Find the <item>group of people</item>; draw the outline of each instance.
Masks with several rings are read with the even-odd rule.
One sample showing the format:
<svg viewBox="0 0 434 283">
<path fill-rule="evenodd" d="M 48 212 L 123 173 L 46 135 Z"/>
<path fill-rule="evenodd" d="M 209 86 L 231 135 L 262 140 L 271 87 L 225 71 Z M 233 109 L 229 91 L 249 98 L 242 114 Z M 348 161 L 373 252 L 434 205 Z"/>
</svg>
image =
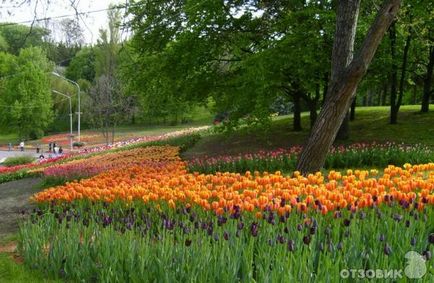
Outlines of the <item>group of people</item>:
<svg viewBox="0 0 434 283">
<path fill-rule="evenodd" d="M 63 149 L 60 145 L 59 147 L 55 142 L 50 142 L 48 146 L 49 146 L 48 154 L 49 152 L 48 158 L 52 158 L 52 154 L 53 152 L 55 156 L 64 154 L 63 153 Z M 44 160 L 45 158 L 44 153 L 43 155 L 43 151 L 39 157 L 40 160 Z M 41 149 L 39 144 L 36 149 L 37 153 L 39 153 Z"/>
</svg>

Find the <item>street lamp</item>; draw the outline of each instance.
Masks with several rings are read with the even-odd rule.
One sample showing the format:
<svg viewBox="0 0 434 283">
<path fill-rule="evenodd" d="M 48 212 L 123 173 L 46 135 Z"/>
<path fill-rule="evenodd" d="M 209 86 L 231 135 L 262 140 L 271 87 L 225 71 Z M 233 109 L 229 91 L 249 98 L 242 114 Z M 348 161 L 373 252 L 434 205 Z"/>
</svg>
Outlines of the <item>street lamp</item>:
<svg viewBox="0 0 434 283">
<path fill-rule="evenodd" d="M 73 84 L 77 87 L 78 99 L 78 113 L 77 111 L 78 117 L 78 140 L 80 143 L 80 114 L 81 116 L 80 107 L 80 88 L 78 84 L 78 83 L 63 76 L 62 76 L 56 72 L 52 72 L 52 74 L 69 82 Z"/>
<path fill-rule="evenodd" d="M 73 148 L 73 144 L 72 139 L 73 135 L 72 128 L 72 118 L 73 114 L 72 113 L 72 109 L 71 96 L 67 95 L 56 90 L 52 90 L 52 92 L 68 98 L 69 102 L 69 107 L 70 125 L 70 149 L 72 153 Z"/>
</svg>

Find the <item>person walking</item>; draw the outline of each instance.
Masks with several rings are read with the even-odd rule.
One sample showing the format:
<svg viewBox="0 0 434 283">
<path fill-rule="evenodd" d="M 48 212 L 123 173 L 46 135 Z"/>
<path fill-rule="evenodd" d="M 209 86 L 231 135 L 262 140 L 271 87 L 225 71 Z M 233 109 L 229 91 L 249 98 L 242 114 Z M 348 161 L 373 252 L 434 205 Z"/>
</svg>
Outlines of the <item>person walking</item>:
<svg viewBox="0 0 434 283">
<path fill-rule="evenodd" d="M 40 152 L 40 144 L 38 144 L 36 148 L 36 153 L 39 154 Z"/>
<path fill-rule="evenodd" d="M 8 146 L 8 150 L 11 151 L 12 149 L 12 143 L 9 143 Z"/>
<path fill-rule="evenodd" d="M 50 142 L 49 145 L 49 151 L 51 154 L 52 148 L 52 142 Z"/>
<path fill-rule="evenodd" d="M 56 144 L 53 149 L 55 156 L 57 155 L 59 151 L 59 148 Z"/>
<path fill-rule="evenodd" d="M 59 150 L 59 154 L 62 155 L 63 153 L 63 149 L 60 145 Z"/>
<path fill-rule="evenodd" d="M 24 141 L 21 141 L 19 145 L 20 147 L 20 149 L 23 153 L 24 149 L 24 145 L 25 147 Z"/>
</svg>

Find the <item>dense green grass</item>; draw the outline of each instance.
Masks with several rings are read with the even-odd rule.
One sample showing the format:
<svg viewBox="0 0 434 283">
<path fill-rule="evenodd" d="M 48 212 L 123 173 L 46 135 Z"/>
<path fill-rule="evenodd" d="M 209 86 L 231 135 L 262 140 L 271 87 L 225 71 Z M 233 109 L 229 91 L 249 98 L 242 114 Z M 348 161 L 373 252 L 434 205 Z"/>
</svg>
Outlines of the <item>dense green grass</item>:
<svg viewBox="0 0 434 283">
<path fill-rule="evenodd" d="M 20 263 L 17 263 L 12 257 L 12 255 L 4 253 L 0 253 L 0 282 L 17 283 L 26 283 L 31 282 L 33 283 L 62 282 L 57 280 L 50 280 L 45 277 L 40 271 L 31 270 Z"/>
<path fill-rule="evenodd" d="M 360 107 L 356 108 L 356 119 L 350 123 L 350 129 L 351 133 L 350 139 L 343 141 L 338 141 L 337 144 L 348 144 L 358 142 L 384 142 L 388 141 L 392 142 L 410 144 L 416 144 L 420 143 L 434 148 L 434 111 L 425 114 L 421 114 L 419 105 L 410 105 L 401 107 L 398 118 L 398 124 L 394 125 L 389 125 L 389 107 Z M 217 134 L 206 136 L 194 147 L 184 154 L 184 158 L 191 158 L 205 155 L 212 156 L 212 155 L 233 154 L 253 152 L 265 149 L 286 148 L 295 145 L 299 145 L 303 144 L 309 133 L 309 117 L 306 112 L 302 114 L 302 122 L 303 130 L 299 132 L 292 131 L 292 115 L 280 117 L 274 120 L 270 128 L 264 130 L 246 127 L 234 132 L 227 134 Z"/>
<path fill-rule="evenodd" d="M 0 145 L 8 145 L 8 143 L 11 143 L 16 146 L 19 142 L 18 137 L 18 135 L 14 133 L 9 133 L 5 134 L 2 130 L 3 133 L 0 134 Z"/>
<path fill-rule="evenodd" d="M 8 167 L 10 167 L 20 165 L 28 164 L 33 162 L 36 159 L 32 156 L 28 155 L 22 155 L 24 156 L 9 157 L 1 164 Z"/>
</svg>

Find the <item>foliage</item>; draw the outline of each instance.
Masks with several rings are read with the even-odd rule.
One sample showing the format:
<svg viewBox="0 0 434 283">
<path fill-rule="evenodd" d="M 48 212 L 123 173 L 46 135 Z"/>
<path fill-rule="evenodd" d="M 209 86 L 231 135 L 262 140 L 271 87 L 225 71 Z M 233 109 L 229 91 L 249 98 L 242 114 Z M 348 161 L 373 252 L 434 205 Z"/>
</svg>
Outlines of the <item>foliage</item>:
<svg viewBox="0 0 434 283">
<path fill-rule="evenodd" d="M 18 156 L 14 157 L 9 157 L 4 161 L 3 161 L 2 165 L 9 167 L 18 165 L 22 165 L 31 163 L 36 160 L 35 159 L 33 156 Z"/>
<path fill-rule="evenodd" d="M 21 171 L 17 171 L 8 173 L 0 174 L 0 184 L 18 180 L 26 178 L 35 177 L 40 175 L 40 173 L 34 172 L 29 172 L 26 170 L 19 170 Z"/>
<path fill-rule="evenodd" d="M 295 281 L 327 280 L 333 282 L 341 280 L 339 272 L 343 269 L 405 269 L 405 253 L 413 249 L 426 256 L 428 272 L 420 282 L 430 282 L 433 278 L 430 268 L 433 259 L 429 255 L 433 250 L 428 219 L 434 216 L 431 206 L 424 212 L 404 210 L 384 204 L 378 209 L 364 209 L 354 213 L 344 210 L 336 216 L 294 212 L 280 218 L 272 213 L 263 212 L 263 219 L 257 219 L 245 213 L 242 218 L 233 217 L 228 213 L 218 217 L 197 208 L 173 211 L 163 206 L 163 213 L 159 213 L 154 207 L 141 204 L 130 206 L 119 204 L 109 205 L 77 203 L 73 206 L 61 205 L 39 210 L 22 227 L 20 233 L 20 248 L 28 266 L 48 273 L 51 278 L 60 278 L 75 281 L 125 281 L 136 282 L 165 280 L 172 282 L 196 280 L 202 282 Z"/>
<path fill-rule="evenodd" d="M 38 138 L 42 136 L 52 119 L 52 104 L 49 74 L 52 67 L 41 49 L 36 47 L 23 49 L 18 57 L 8 56 L 4 56 L 8 59 L 6 73 L 6 78 L 1 82 L 2 94 L 0 97 L 0 104 L 3 107 L 11 108 L 0 117 L 0 124 L 9 128 L 17 131 L 21 139 L 34 138 Z"/>
<path fill-rule="evenodd" d="M 85 47 L 80 50 L 74 57 L 67 68 L 65 73 L 66 77 L 74 81 L 78 81 L 80 79 L 84 79 L 90 82 L 94 81 L 95 75 L 95 48 L 89 48 Z"/>
<path fill-rule="evenodd" d="M 0 35 L 2 36 L 8 47 L 7 52 L 14 55 L 19 55 L 22 49 L 30 47 L 44 47 L 44 39 L 49 33 L 49 31 L 43 28 L 35 26 L 31 28 L 29 26 L 17 24 L 9 23 L 2 23 L 0 26 Z"/>
</svg>

